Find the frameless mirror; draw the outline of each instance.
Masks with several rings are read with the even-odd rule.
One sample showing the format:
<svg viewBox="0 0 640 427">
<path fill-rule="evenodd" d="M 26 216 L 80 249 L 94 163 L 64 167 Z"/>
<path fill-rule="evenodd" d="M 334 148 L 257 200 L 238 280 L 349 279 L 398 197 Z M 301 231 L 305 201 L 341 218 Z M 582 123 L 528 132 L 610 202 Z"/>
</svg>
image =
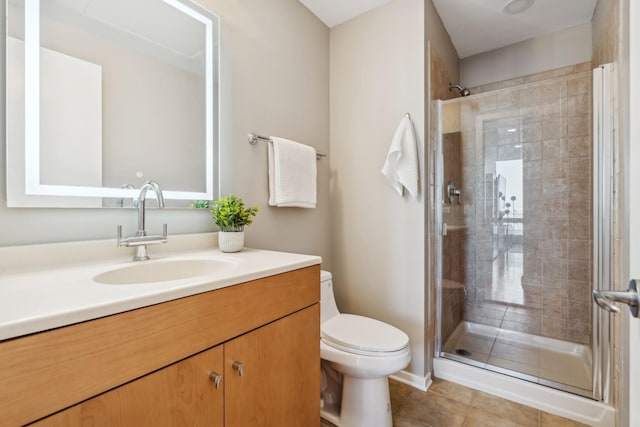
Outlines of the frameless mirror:
<svg viewBox="0 0 640 427">
<path fill-rule="evenodd" d="M 173 206 L 187 206 L 190 201 L 216 198 L 217 186 L 219 26 L 218 17 L 187 0 L 7 0 L 7 198 L 9 206 L 86 207 L 130 206 L 143 182 L 151 179 L 160 183 L 166 200 Z"/>
</svg>

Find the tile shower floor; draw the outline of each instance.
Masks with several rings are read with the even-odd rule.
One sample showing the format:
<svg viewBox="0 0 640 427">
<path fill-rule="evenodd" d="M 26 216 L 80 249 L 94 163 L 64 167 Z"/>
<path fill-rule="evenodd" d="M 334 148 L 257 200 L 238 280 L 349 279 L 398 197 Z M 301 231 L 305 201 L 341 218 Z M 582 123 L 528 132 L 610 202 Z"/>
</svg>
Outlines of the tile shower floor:
<svg viewBox="0 0 640 427">
<path fill-rule="evenodd" d="M 443 380 L 435 379 L 428 392 L 423 392 L 401 383 L 389 380 L 394 427 L 581 427 L 585 425 L 481 392 L 453 383 Z M 321 420 L 321 427 L 333 427 L 331 423 Z"/>
<path fill-rule="evenodd" d="M 474 365 L 522 378 L 534 382 L 546 385 L 562 384 L 571 387 L 586 391 L 592 387 L 591 349 L 584 345 L 518 332 L 511 331 L 469 322 L 461 322 L 443 346 L 443 352 L 468 360 Z"/>
</svg>

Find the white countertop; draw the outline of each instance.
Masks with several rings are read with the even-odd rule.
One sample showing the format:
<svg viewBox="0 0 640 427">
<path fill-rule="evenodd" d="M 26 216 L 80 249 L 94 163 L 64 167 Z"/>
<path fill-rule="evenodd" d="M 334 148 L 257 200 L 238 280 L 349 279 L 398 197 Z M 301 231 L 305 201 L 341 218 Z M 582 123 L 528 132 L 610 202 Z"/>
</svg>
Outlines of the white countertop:
<svg viewBox="0 0 640 427">
<path fill-rule="evenodd" d="M 195 250 L 184 250 L 190 245 L 183 243 L 176 252 L 160 251 L 155 257 L 151 246 L 150 253 L 153 259 L 143 263 L 155 263 L 181 259 L 214 259 L 227 261 L 231 266 L 213 274 L 163 282 L 141 283 L 126 285 L 101 284 L 92 280 L 96 275 L 117 268 L 139 263 L 131 260 L 129 251 L 119 252 L 119 257 L 98 261 L 90 259 L 85 252 L 90 251 L 104 256 L 103 244 L 115 245 L 112 241 L 64 244 L 40 245 L 0 249 L 0 340 L 7 339 L 118 313 L 237 284 L 321 263 L 321 257 L 246 248 L 237 253 L 221 253 L 218 248 L 194 244 Z M 84 256 L 77 255 L 81 263 L 70 263 L 68 255 L 65 263 L 60 260 L 65 254 L 83 252 Z M 43 258 L 41 264 L 32 259 L 25 261 L 25 254 L 35 254 L 37 258 Z"/>
</svg>

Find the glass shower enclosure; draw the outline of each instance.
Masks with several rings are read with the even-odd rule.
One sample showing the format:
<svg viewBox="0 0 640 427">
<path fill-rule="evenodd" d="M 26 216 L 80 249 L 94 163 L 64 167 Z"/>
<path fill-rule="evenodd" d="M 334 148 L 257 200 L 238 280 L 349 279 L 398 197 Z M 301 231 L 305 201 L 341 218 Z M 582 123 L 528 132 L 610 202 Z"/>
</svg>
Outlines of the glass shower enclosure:
<svg viewBox="0 0 640 427">
<path fill-rule="evenodd" d="M 594 309 L 591 302 L 593 244 L 592 229 L 593 213 L 592 74 L 588 71 L 547 79 L 452 100 L 436 102 L 435 192 L 436 268 L 437 317 L 436 356 L 453 360 L 577 394 L 598 399 L 594 345 Z"/>
</svg>

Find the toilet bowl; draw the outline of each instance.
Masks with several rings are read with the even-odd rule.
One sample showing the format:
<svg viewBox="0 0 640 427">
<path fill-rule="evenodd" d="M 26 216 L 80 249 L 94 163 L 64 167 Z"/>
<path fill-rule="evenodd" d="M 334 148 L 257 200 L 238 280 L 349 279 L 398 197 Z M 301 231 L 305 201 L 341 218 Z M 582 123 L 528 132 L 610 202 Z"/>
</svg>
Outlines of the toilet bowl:
<svg viewBox="0 0 640 427">
<path fill-rule="evenodd" d="M 386 323 L 366 317 L 350 314 L 341 314 L 337 309 L 332 287 L 332 278 L 330 273 L 321 271 L 321 331 L 320 354 L 323 361 L 322 384 L 323 382 L 321 417 L 340 427 L 392 427 L 392 419 L 387 376 L 405 368 L 411 360 L 411 355 L 408 336 L 402 331 Z"/>
</svg>

